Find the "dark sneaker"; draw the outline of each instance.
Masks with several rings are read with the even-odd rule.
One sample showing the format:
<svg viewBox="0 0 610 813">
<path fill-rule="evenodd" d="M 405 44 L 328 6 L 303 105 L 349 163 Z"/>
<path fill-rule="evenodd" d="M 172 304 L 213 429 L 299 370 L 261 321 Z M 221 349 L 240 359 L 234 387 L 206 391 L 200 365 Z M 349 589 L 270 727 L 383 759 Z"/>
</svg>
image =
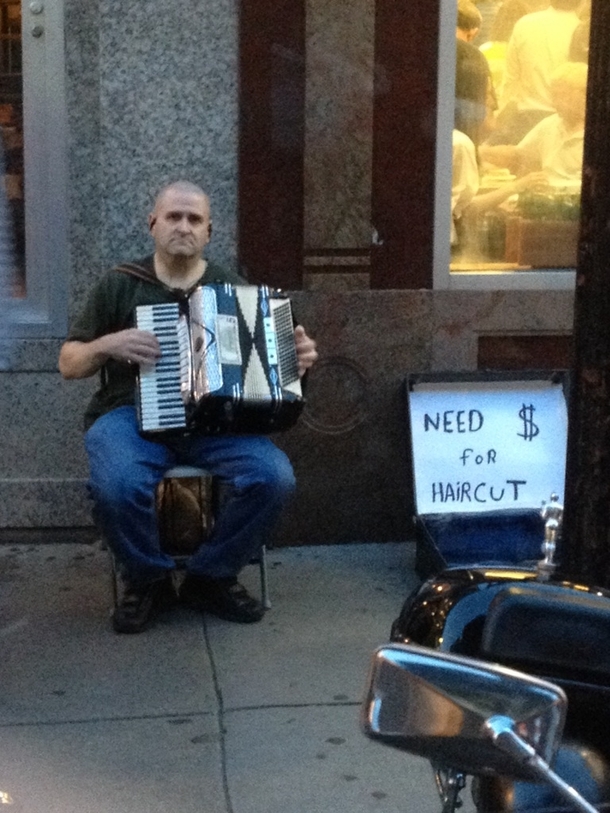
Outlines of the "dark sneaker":
<svg viewBox="0 0 610 813">
<path fill-rule="evenodd" d="M 176 600 L 171 577 L 144 583 L 133 583 L 125 582 L 122 594 L 116 605 L 112 615 L 112 622 L 114 630 L 119 633 L 138 633 L 144 630 L 156 616 L 160 612 L 170 607 Z"/>
<path fill-rule="evenodd" d="M 253 623 L 261 620 L 265 611 L 263 605 L 248 593 L 246 589 L 235 579 L 211 579 L 206 577 L 189 574 L 185 577 L 179 592 L 179 599 L 194 609 L 209 613 L 225 620 L 241 623 Z"/>
</svg>

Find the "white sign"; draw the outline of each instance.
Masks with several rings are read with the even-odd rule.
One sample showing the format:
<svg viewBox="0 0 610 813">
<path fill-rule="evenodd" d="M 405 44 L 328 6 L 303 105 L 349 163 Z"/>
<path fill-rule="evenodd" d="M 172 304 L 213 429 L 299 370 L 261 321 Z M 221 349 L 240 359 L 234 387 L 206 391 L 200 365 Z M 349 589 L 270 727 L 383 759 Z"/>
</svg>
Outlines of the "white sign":
<svg viewBox="0 0 610 813">
<path fill-rule="evenodd" d="M 462 381 L 458 382 L 417 382 L 409 395 L 417 514 L 478 512 L 506 509 L 539 509 L 554 491 L 563 503 L 567 438 L 567 412 L 562 386 L 548 381 Z"/>
</svg>

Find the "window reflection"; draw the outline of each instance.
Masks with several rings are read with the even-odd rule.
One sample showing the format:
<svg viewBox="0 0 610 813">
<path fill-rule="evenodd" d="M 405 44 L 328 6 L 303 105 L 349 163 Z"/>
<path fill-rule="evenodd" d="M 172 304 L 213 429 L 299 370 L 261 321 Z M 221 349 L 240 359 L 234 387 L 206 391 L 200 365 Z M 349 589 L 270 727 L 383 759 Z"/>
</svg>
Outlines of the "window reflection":
<svg viewBox="0 0 610 813">
<path fill-rule="evenodd" d="M 0 131 L 2 190 L 6 197 L 8 222 L 2 229 L 2 245 L 3 261 L 7 256 L 12 258 L 12 285 L 14 294 L 19 297 L 25 295 L 25 257 L 23 132 L 23 104 L 21 26 L 21 2 L 13 0 L 0 0 Z"/>
<path fill-rule="evenodd" d="M 590 3 L 584 0 L 458 0 L 456 35 L 456 99 L 453 138 L 452 229 L 452 271 L 573 267 L 576 263 L 585 114 Z"/>
</svg>

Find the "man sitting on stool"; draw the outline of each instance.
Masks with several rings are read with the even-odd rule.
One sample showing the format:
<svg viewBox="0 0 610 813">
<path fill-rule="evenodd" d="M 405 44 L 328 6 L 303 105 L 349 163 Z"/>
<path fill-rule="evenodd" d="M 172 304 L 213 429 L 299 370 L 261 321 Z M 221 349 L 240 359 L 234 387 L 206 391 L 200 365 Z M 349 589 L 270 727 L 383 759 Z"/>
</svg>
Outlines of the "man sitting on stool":
<svg viewBox="0 0 610 813">
<path fill-rule="evenodd" d="M 201 283 L 246 284 L 241 277 L 202 258 L 211 233 L 209 198 L 201 188 L 187 181 L 177 181 L 160 191 L 148 222 L 155 247 L 153 255 L 130 265 L 131 274 L 122 265 L 105 273 L 90 292 L 83 311 L 72 326 L 59 355 L 59 369 L 65 379 L 85 378 L 102 371 L 102 385 L 87 408 L 85 442 L 90 464 L 90 492 L 94 502 L 94 515 L 117 561 L 124 587 L 112 617 L 115 632 L 140 633 L 172 597 L 174 560 L 160 549 L 155 504 L 156 487 L 168 470 L 178 464 L 201 466 L 230 486 L 230 498 L 224 502 L 209 539 L 189 559 L 179 597 L 188 605 L 231 621 L 246 623 L 260 621 L 265 609 L 236 579 L 240 571 L 256 554 L 294 488 L 294 475 L 287 457 L 266 437 L 251 435 L 205 435 L 198 432 L 152 441 L 139 435 L 135 399 L 137 365 L 155 363 L 161 354 L 156 335 L 132 327 L 136 305 L 177 302 Z M 294 330 L 300 376 L 317 358 L 315 343 L 300 325 Z"/>
</svg>

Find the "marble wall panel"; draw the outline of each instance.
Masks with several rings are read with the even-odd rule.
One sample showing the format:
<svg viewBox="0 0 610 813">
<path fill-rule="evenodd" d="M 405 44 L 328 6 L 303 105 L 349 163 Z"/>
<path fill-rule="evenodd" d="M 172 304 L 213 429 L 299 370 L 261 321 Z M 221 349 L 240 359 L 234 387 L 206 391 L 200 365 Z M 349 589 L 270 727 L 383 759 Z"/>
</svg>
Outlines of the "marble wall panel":
<svg viewBox="0 0 610 813">
<path fill-rule="evenodd" d="M 145 3 L 122 3 L 115 0 L 100 0 L 100 162 L 102 181 L 102 212 L 103 228 L 102 261 L 104 266 L 151 251 L 145 220 L 155 193 L 163 184 L 184 177 L 202 185 L 213 198 L 214 234 L 208 255 L 223 262 L 234 263 L 236 255 L 237 133 L 237 0 L 210 0 L 204 6 L 195 0 L 169 4 L 160 0 L 149 0 Z"/>
<path fill-rule="evenodd" d="M 65 0 L 65 36 L 66 102 L 68 121 L 68 163 L 69 169 L 68 194 L 70 258 L 69 277 L 69 319 L 78 310 L 91 283 L 101 270 L 101 248 L 102 226 L 101 186 L 99 152 L 100 146 L 99 75 L 99 0 Z"/>
<path fill-rule="evenodd" d="M 85 483 L 87 475 L 87 466 L 82 440 L 82 413 L 92 388 L 92 381 L 63 382 L 57 372 L 32 371 L 15 373 L 0 373 L 0 425 L 2 429 L 2 454 L 0 458 L 0 527 L 20 527 L 79 526 L 91 524 L 90 508 L 86 498 Z"/>
<path fill-rule="evenodd" d="M 406 409 L 403 386 L 407 371 L 427 368 L 432 335 L 432 292 L 377 291 L 344 293 L 295 293 L 295 311 L 318 342 L 321 361 L 310 373 L 307 389 L 308 402 L 299 426 L 277 439 L 293 460 L 298 482 L 297 498 L 285 514 L 277 533 L 278 544 L 321 543 L 323 539 L 344 542 L 368 539 L 375 540 L 404 539 L 410 534 L 409 516 L 411 489 L 407 460 Z"/>
<path fill-rule="evenodd" d="M 570 291 L 525 291 L 480 293 L 471 291 L 453 292 L 441 291 L 434 294 L 434 338 L 431 350 L 431 365 L 434 370 L 474 370 L 477 364 L 478 335 L 543 334 L 570 334 L 573 322 L 573 297 Z"/>
<path fill-rule="evenodd" d="M 308 0 L 306 6 L 306 106 L 305 129 L 305 211 L 304 234 L 305 248 L 342 248 L 369 247 L 371 235 L 371 192 L 374 34 L 374 3 L 369 0 Z"/>
<path fill-rule="evenodd" d="M 0 477 L 43 479 L 51 477 L 82 477 L 85 471 L 85 457 L 82 445 L 82 432 L 84 408 L 95 381 L 78 381 L 66 382 L 56 373 L 33 372 L 29 373 L 0 373 L 0 425 L 2 429 L 2 455 L 0 461 Z"/>
</svg>

